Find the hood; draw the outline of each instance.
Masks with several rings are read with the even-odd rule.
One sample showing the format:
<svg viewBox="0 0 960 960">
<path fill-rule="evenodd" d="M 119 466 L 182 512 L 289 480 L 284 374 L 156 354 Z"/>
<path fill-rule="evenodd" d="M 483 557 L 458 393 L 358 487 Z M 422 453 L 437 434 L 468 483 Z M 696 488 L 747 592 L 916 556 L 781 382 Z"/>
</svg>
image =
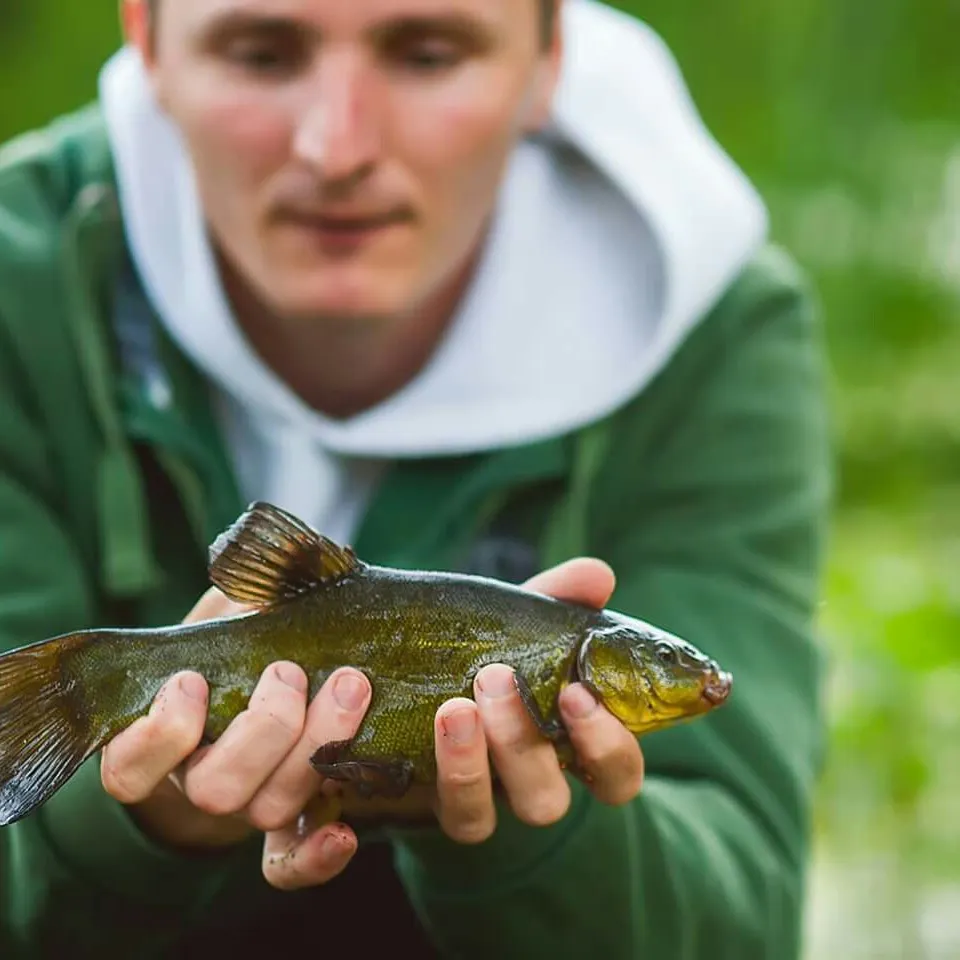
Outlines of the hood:
<svg viewBox="0 0 960 960">
<path fill-rule="evenodd" d="M 263 434 L 283 436 L 283 448 L 315 444 L 329 452 L 360 457 L 394 457 L 460 454 L 546 439 L 606 416 L 635 396 L 663 366 L 764 241 L 767 223 L 760 197 L 703 126 L 670 53 L 650 27 L 592 0 L 565 0 L 566 52 L 550 128 L 519 146 L 509 166 L 479 270 L 439 349 L 414 381 L 380 405 L 348 420 L 332 420 L 306 407 L 253 352 L 234 321 L 219 280 L 204 225 L 189 160 L 176 131 L 157 107 L 136 51 L 124 47 L 104 66 L 100 90 L 131 254 L 155 309 L 179 345 L 222 391 L 228 402 L 261 420 Z"/>
</svg>

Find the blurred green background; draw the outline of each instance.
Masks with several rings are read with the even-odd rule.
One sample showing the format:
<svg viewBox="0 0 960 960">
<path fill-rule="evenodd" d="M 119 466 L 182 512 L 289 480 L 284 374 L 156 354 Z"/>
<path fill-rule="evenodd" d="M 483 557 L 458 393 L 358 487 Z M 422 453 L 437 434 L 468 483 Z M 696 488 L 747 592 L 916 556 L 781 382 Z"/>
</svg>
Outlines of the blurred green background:
<svg viewBox="0 0 960 960">
<path fill-rule="evenodd" d="M 840 453 L 841 483 L 822 618 L 823 635 L 831 655 L 832 744 L 818 811 L 816 865 L 812 874 L 807 955 L 812 960 L 946 960 L 960 957 L 960 573 L 960 55 L 960 4 L 955 0 L 792 0 L 788 3 L 679 4 L 672 0 L 618 3 L 645 17 L 672 45 L 709 127 L 764 192 L 771 206 L 775 235 L 801 260 L 817 282 L 827 319 L 834 378 L 834 413 Z M 7 0 L 0 21 L 0 140 L 93 97 L 98 67 L 119 41 L 115 3 L 64 3 L 60 0 Z"/>
</svg>

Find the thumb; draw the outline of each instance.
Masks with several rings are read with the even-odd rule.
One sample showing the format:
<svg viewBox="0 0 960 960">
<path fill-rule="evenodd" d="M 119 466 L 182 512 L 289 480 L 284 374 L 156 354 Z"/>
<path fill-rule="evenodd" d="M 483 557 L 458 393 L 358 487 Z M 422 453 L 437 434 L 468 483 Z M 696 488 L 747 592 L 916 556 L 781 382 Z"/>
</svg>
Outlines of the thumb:
<svg viewBox="0 0 960 960">
<path fill-rule="evenodd" d="M 613 593 L 616 583 L 615 575 L 611 567 L 603 561 L 593 558 L 582 557 L 572 559 L 539 573 L 524 584 L 525 589 L 570 602 L 580 603 L 601 609 L 609 600 Z"/>
<path fill-rule="evenodd" d="M 202 596 L 184 619 L 183 623 L 195 623 L 214 619 L 234 617 L 257 609 L 251 605 L 244 605 L 231 600 L 216 587 L 211 587 Z"/>
</svg>

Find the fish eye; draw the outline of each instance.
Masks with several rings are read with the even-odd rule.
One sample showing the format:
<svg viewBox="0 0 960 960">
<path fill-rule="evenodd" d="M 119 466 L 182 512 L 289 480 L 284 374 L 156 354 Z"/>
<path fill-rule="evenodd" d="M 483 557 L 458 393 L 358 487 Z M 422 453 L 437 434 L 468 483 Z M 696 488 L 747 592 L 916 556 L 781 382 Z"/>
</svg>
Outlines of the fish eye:
<svg viewBox="0 0 960 960">
<path fill-rule="evenodd" d="M 668 644 L 660 642 L 656 648 L 656 654 L 659 660 L 665 664 L 670 665 L 676 665 L 679 661 L 678 653 L 675 648 Z"/>
</svg>

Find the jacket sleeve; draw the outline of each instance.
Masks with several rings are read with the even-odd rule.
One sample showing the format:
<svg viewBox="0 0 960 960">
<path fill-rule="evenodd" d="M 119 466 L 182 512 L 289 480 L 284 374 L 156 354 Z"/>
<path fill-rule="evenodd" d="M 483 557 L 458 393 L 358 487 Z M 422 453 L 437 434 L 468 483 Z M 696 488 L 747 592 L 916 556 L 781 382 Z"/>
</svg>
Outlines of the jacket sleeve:
<svg viewBox="0 0 960 960">
<path fill-rule="evenodd" d="M 0 956 L 39 958 L 67 956 L 150 956 L 197 915 L 229 870 L 224 858 L 208 861 L 190 859 L 155 847 L 137 830 L 124 808 L 102 791 L 98 758 L 94 756 L 58 794 L 32 815 L 0 829 Z M 62 519 L 57 470 L 30 398 L 32 394 L 16 360 L 16 349 L 0 332 L 0 652 L 90 625 L 96 616 L 96 588 L 81 550 Z"/>
<path fill-rule="evenodd" d="M 527 828 L 502 811 L 498 834 L 477 848 L 459 847 L 437 835 L 403 835 L 397 840 L 399 869 L 412 901 L 440 947 L 451 957 L 599 956 L 664 960 L 786 960 L 799 954 L 811 800 L 821 752 L 820 663 L 812 635 L 831 473 L 821 343 L 813 305 L 783 260 L 753 265 L 638 405 L 619 418 L 592 490 L 589 551 L 608 559 L 619 577 L 611 605 L 688 638 L 734 673 L 733 695 L 722 710 L 643 739 L 647 778 L 641 796 L 624 808 L 603 807 L 576 784 L 572 812 L 548 830 Z"/>
</svg>

